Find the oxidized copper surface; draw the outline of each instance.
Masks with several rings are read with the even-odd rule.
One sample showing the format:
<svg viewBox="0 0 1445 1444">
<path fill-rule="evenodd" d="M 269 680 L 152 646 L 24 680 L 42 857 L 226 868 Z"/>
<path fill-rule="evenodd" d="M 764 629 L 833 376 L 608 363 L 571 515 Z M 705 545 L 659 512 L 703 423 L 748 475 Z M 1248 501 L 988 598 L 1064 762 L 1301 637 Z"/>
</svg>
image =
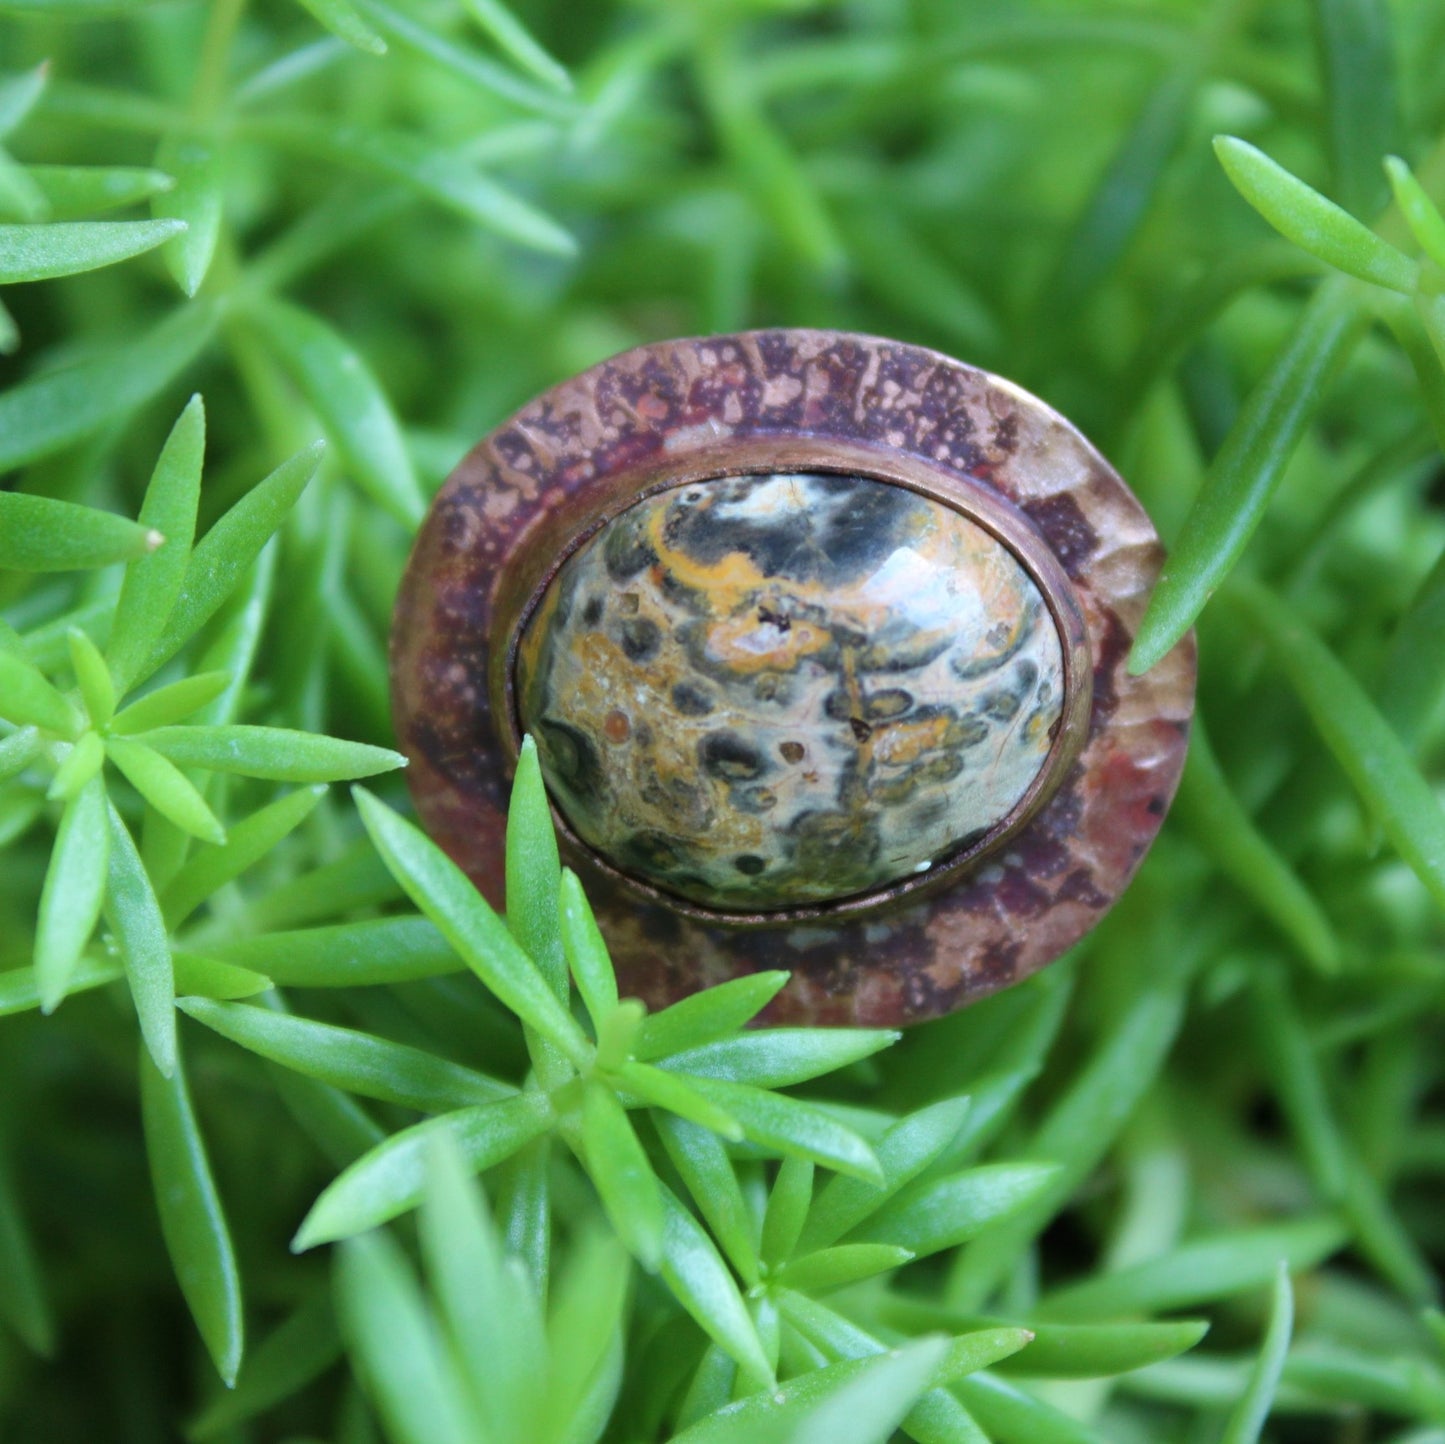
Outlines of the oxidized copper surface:
<svg viewBox="0 0 1445 1444">
<path fill-rule="evenodd" d="M 542 396 L 476 447 L 446 483 L 420 533 L 398 601 L 392 644 L 393 703 L 411 785 L 424 825 L 498 907 L 502 905 L 504 812 L 517 729 L 514 665 L 517 633 L 568 555 L 643 495 L 735 472 L 825 471 L 876 477 L 950 500 L 978 494 L 990 528 L 1027 562 L 1051 602 L 1071 677 L 1064 736 L 1078 755 L 1060 750 L 1061 772 L 981 854 L 858 911 L 820 903 L 807 918 L 750 916 L 742 927 L 640 890 L 562 831 L 568 859 L 588 888 L 626 991 L 657 1006 L 706 984 L 760 968 L 789 968 L 794 975 L 768 1018 L 890 1025 L 933 1017 L 1016 981 L 1052 960 L 1094 925 L 1128 882 L 1163 820 L 1183 763 L 1195 681 L 1192 637 L 1140 679 L 1126 675 L 1126 654 L 1163 556 L 1140 504 L 1097 453 L 1055 412 L 1009 383 L 920 347 L 833 332 L 775 331 L 658 344 L 617 356 Z M 1093 660 L 1092 691 L 1076 677 L 1081 658 Z"/>
</svg>

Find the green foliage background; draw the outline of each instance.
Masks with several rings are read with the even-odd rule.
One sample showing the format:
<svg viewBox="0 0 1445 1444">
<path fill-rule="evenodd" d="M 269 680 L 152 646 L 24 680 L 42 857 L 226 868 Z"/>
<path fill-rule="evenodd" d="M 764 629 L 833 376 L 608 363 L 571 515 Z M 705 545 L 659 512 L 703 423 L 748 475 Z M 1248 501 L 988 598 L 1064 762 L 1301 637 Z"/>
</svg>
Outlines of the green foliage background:
<svg viewBox="0 0 1445 1444">
<path fill-rule="evenodd" d="M 0 0 L 0 1014 L 0 1365 L 0 1437 L 9 1440 L 645 1441 L 995 1441 L 999 1444 L 1445 1441 L 1443 986 L 1445 710 L 1445 4 L 1438 0 L 518 0 Z M 1015 379 L 1068 413 L 1130 478 L 1173 550 L 1133 659 L 1142 669 L 1199 620 L 1202 719 L 1177 807 L 1140 879 L 1098 933 L 1038 979 L 910 1034 L 742 1031 L 781 980 L 769 974 L 650 1019 L 621 999 L 578 887 L 559 867 L 531 755 L 514 794 L 505 926 L 407 822 L 386 713 L 385 638 L 391 599 L 424 501 L 474 440 L 542 388 L 616 350 L 657 337 L 776 324 L 858 329 L 932 345 Z M 375 775 L 374 796 L 327 785 Z"/>
</svg>

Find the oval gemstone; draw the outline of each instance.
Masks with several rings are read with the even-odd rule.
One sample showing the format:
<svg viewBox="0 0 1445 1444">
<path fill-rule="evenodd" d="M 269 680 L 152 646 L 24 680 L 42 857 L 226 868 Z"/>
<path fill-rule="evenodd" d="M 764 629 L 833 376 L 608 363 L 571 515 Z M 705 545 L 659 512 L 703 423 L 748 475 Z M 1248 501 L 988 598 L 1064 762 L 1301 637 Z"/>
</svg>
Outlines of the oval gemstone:
<svg viewBox="0 0 1445 1444">
<path fill-rule="evenodd" d="M 534 736 L 553 798 L 578 836 L 620 870 L 710 908 L 748 912 L 847 898 L 920 874 L 1006 819 L 1046 763 L 1063 709 L 1063 667 L 1059 635 L 1038 586 L 1009 549 L 962 513 L 896 485 L 856 476 L 792 474 L 721 478 L 659 493 L 616 517 L 564 564 L 526 627 L 519 650 L 518 692 L 522 725 Z"/>
</svg>

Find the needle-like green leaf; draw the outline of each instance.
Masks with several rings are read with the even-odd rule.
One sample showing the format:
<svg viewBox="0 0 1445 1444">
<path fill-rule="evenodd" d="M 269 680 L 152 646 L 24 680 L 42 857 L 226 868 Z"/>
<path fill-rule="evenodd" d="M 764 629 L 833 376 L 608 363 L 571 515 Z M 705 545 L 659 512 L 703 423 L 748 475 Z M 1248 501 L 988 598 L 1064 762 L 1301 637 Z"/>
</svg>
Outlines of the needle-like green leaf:
<svg viewBox="0 0 1445 1444">
<path fill-rule="evenodd" d="M 185 230 L 185 223 L 177 219 L 145 222 L 62 222 L 39 225 L 0 225 L 0 284 L 37 281 L 99 269 L 144 253 Z"/>
<path fill-rule="evenodd" d="M 140 1058 L 142 1115 L 147 1154 L 161 1227 L 178 1283 L 218 1372 L 228 1385 L 235 1383 L 243 1352 L 243 1317 L 240 1280 L 229 1232 L 179 1058 L 169 1078 L 161 1073 L 144 1048 Z"/>
<path fill-rule="evenodd" d="M 242 775 L 264 780 L 300 783 L 320 783 L 365 777 L 404 766 L 407 759 L 389 749 L 286 729 L 243 725 L 212 726 L 190 725 L 155 729 L 138 735 L 133 741 L 147 745 L 180 766 Z"/>
<path fill-rule="evenodd" d="M 769 971 L 739 977 L 692 995 L 645 1019 L 634 1050 L 634 1057 L 645 1061 L 656 1060 L 703 1046 L 738 1031 L 759 1013 L 786 984 L 790 975 L 781 971 Z"/>
<path fill-rule="evenodd" d="M 145 556 L 159 545 L 162 537 L 149 526 L 111 513 L 59 500 L 12 491 L 0 491 L 0 568 L 37 572 L 61 571 L 98 567 Z"/>
<path fill-rule="evenodd" d="M 66 804 L 42 890 L 33 963 L 45 1012 L 53 1011 L 65 997 L 77 963 L 99 917 L 106 890 L 110 848 L 106 796 L 102 780 L 96 775 Z"/>
<path fill-rule="evenodd" d="M 663 1216 L 658 1180 L 628 1118 L 611 1089 L 597 1082 L 589 1082 L 584 1093 L 582 1133 L 585 1163 L 616 1232 L 647 1270 L 655 1273 L 661 1260 L 663 1241 Z"/>
</svg>

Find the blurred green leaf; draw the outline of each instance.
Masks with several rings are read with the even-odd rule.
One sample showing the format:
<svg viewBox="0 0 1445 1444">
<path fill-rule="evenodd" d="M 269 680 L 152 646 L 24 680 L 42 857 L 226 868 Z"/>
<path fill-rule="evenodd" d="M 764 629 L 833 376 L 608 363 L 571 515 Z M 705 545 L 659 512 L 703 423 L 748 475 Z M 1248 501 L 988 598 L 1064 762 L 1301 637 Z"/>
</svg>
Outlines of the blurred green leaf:
<svg viewBox="0 0 1445 1444">
<path fill-rule="evenodd" d="M 578 878 L 570 869 L 562 869 L 559 892 L 559 935 L 567 968 L 575 982 L 595 1028 L 618 1004 L 617 983 L 610 957 Z M 635 1051 L 644 1048 L 648 1019 L 644 1019 Z"/>
<path fill-rule="evenodd" d="M 158 547 L 161 537 L 148 526 L 111 513 L 63 501 L 12 491 L 0 491 L 0 567 L 33 572 L 46 572 L 98 567 L 143 556 Z"/>
<path fill-rule="evenodd" d="M 1315 1214 L 1282 1224 L 1245 1228 L 1180 1245 L 1168 1253 L 1111 1274 L 1102 1274 L 1047 1294 L 1039 1306 L 1040 1319 L 1079 1322 L 1195 1306 L 1271 1282 L 1282 1259 L 1293 1272 L 1311 1269 L 1337 1251 L 1344 1239 L 1344 1231 L 1335 1217 Z"/>
<path fill-rule="evenodd" d="M 791 1259 L 782 1269 L 779 1276 L 788 1287 L 811 1295 L 846 1286 L 883 1272 L 896 1269 L 913 1260 L 915 1256 L 910 1250 L 893 1245 L 877 1244 L 838 1245 Z"/>
<path fill-rule="evenodd" d="M 54 687 L 21 651 L 0 647 L 0 715 L 18 726 L 34 726 L 72 738 L 79 733 L 82 723 L 80 714 L 70 701 Z"/>
<path fill-rule="evenodd" d="M 770 1270 L 774 1270 L 791 1257 L 796 1247 L 812 1196 L 815 1166 L 807 1160 L 791 1157 L 781 1162 L 768 1198 L 761 1231 L 761 1255 Z"/>
<path fill-rule="evenodd" d="M 367 495 L 410 531 L 420 523 L 425 507 L 399 425 L 387 397 L 360 352 L 317 315 L 273 298 L 261 297 L 247 308 L 246 316 L 320 418 L 344 461 L 348 472 Z"/>
<path fill-rule="evenodd" d="M 1258 1357 L 1251 1371 L 1249 1385 L 1229 1419 L 1221 1438 L 1221 1444 L 1256 1444 L 1269 1415 L 1289 1347 L 1293 1322 L 1293 1295 L 1287 1265 L 1282 1261 L 1277 1269 L 1269 1325 Z"/>
<path fill-rule="evenodd" d="M 1417 744 L 1445 694 L 1445 677 L 1433 661 L 1445 652 L 1445 551 L 1422 583 L 1397 625 L 1387 648 L 1377 695 L 1381 714 L 1409 747 Z"/>
<path fill-rule="evenodd" d="M 741 1191 L 733 1164 L 717 1133 L 688 1119 L 660 1114 L 653 1120 L 666 1150 L 702 1216 L 741 1278 L 750 1286 L 760 1279 L 759 1243 L 756 1222 Z"/>
<path fill-rule="evenodd" d="M 370 55 L 379 56 L 387 53 L 386 41 L 364 20 L 350 0 L 298 0 L 326 29 L 345 42 Z"/>
<path fill-rule="evenodd" d="M 0 1314 L 32 1351 L 43 1356 L 51 1355 L 55 1342 L 55 1322 L 44 1279 L 39 1254 L 23 1215 L 14 1187 L 8 1162 L 0 1156 L 0 1275 L 7 1281 L 0 1293 Z"/>
<path fill-rule="evenodd" d="M 221 1435 L 286 1400 L 330 1367 L 343 1351 L 330 1293 L 322 1290 L 303 1303 L 249 1353 L 237 1377 L 234 1388 L 221 1395 L 199 1413 L 186 1429 L 187 1439 L 198 1442 Z"/>
<path fill-rule="evenodd" d="M 170 189 L 174 184 L 173 178 L 157 170 L 123 166 L 51 165 L 40 164 L 27 166 L 29 176 L 46 200 L 50 216 L 56 220 L 87 217 L 96 212 L 126 207 Z"/>
<path fill-rule="evenodd" d="M 1353 209 L 1372 210 L 1381 200 L 1380 157 L 1398 149 L 1402 138 L 1398 94 L 1396 46 L 1388 0 L 1314 0 L 1313 5 L 1326 98 L 1325 120 L 1335 181 L 1342 202 Z"/>
<path fill-rule="evenodd" d="M 227 1385 L 235 1384 L 243 1353 L 243 1322 L 240 1280 L 231 1240 L 179 1059 L 175 1057 L 170 1078 L 160 1072 L 144 1048 L 140 1059 L 142 1115 L 147 1154 L 161 1228 L 178 1282 L 216 1368 Z"/>
<path fill-rule="evenodd" d="M 572 91 L 572 82 L 567 70 L 542 48 L 511 11 L 499 0 L 462 0 L 462 8 L 472 19 L 518 67 L 543 83 L 564 94 Z"/>
<path fill-rule="evenodd" d="M 988 1432 L 988 1437 L 1002 1444 L 1108 1444 L 1103 1435 L 1008 1381 L 982 1373 L 954 1385 L 957 1395 Z"/>
<path fill-rule="evenodd" d="M 1386 156 L 1385 165 L 1395 201 L 1418 245 L 1436 265 L 1445 267 L 1445 218 L 1408 167 L 1398 156 Z"/>
<path fill-rule="evenodd" d="M 162 140 L 155 158 L 156 168 L 174 178 L 175 186 L 152 197 L 152 212 L 158 217 L 176 221 L 182 230 L 165 254 L 167 265 L 183 293 L 189 298 L 196 296 L 215 256 L 223 218 L 224 191 L 223 154 L 214 136 L 195 129 L 171 133 Z"/>
<path fill-rule="evenodd" d="M 41 1008 L 40 983 L 33 966 L 0 970 L 0 1017 Z M 67 997 L 102 986 L 123 977 L 123 969 L 120 964 L 109 959 L 81 957 L 70 977 Z"/>
<path fill-rule="evenodd" d="M 431 1138 L 443 1131 L 454 1139 L 470 1171 L 479 1172 L 504 1160 L 552 1126 L 553 1110 L 547 1095 L 530 1091 L 500 1101 L 457 1110 L 397 1132 L 345 1169 L 321 1194 L 303 1221 L 292 1246 L 298 1252 L 367 1230 L 415 1207 L 425 1191 L 425 1157 Z"/>
<path fill-rule="evenodd" d="M 1308 424 L 1322 403 L 1327 385 L 1363 331 L 1358 306 L 1341 281 L 1323 284 L 1305 309 L 1297 327 L 1253 389 L 1210 468 L 1180 536 L 1167 559 L 1134 642 L 1128 669 L 1136 676 L 1152 667 L 1185 635 L 1204 605 L 1238 560 L 1258 524 Z"/>
<path fill-rule="evenodd" d="M 185 223 L 174 219 L 148 222 L 55 222 L 38 225 L 0 225 L 0 284 L 38 281 L 85 272 L 123 261 L 150 250 L 185 230 Z"/>
<path fill-rule="evenodd" d="M 633 1055 L 641 1061 L 657 1060 L 698 1048 L 734 1033 L 759 1013 L 786 984 L 790 975 L 782 971 L 768 971 L 736 978 L 694 994 L 645 1019 Z"/>
<path fill-rule="evenodd" d="M 222 1000 L 249 998 L 268 991 L 273 987 L 273 981 L 264 975 L 210 958 L 183 951 L 173 950 L 172 959 L 176 993 L 178 997 L 190 996 Z"/>
<path fill-rule="evenodd" d="M 48 800 L 62 800 L 68 802 L 73 799 L 101 772 L 105 759 L 105 748 L 101 735 L 94 731 L 86 731 L 78 740 L 56 770 L 46 795 Z"/>
<path fill-rule="evenodd" d="M 362 1375 L 393 1437 L 401 1444 L 473 1444 L 477 1437 L 475 1416 L 436 1324 L 399 1245 L 382 1233 L 347 1240 L 337 1256 L 337 1303 L 343 1332 L 358 1360 Z"/>
<path fill-rule="evenodd" d="M 1445 903 L 1445 812 L 1399 739 L 1378 712 L 1366 692 L 1323 643 L 1276 598 L 1257 584 L 1236 583 L 1231 595 L 1244 610 L 1303 703 L 1315 727 L 1388 838 L 1434 896 Z"/>
<path fill-rule="evenodd" d="M 197 303 L 181 308 L 145 334 L 64 368 L 45 372 L 10 387 L 0 398 L 0 473 L 38 459 L 78 442 L 107 423 L 124 416 L 162 390 L 194 360 L 208 342 L 221 315 L 214 303 Z"/>
<path fill-rule="evenodd" d="M 196 522 L 205 440 L 205 411 L 201 396 L 193 395 L 172 429 L 155 466 L 141 507 L 140 524 L 153 530 L 162 539 L 159 547 L 127 568 L 113 622 L 107 657 L 123 692 L 147 675 L 142 670 L 180 597 L 186 576 Z"/>
</svg>

